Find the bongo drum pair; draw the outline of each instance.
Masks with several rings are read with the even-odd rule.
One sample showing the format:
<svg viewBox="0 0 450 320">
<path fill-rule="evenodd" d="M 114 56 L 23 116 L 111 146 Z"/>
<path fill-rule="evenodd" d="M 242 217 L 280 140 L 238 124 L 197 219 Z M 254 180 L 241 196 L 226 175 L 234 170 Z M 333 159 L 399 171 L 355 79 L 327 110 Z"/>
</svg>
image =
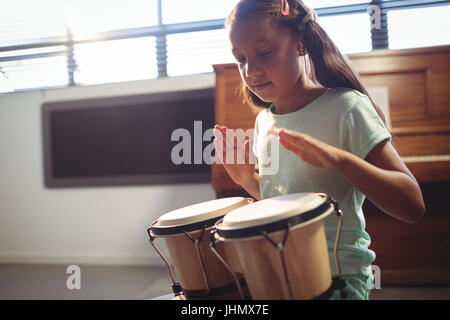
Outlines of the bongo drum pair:
<svg viewBox="0 0 450 320">
<path fill-rule="evenodd" d="M 249 298 L 249 292 L 252 299 L 328 299 L 336 288 L 341 291 L 341 296 L 345 298 L 345 282 L 342 278 L 337 252 L 343 217 L 336 202 L 325 194 L 309 193 L 298 193 L 252 202 L 245 198 L 236 197 L 214 200 L 174 211 L 160 217 L 148 231 L 150 236 L 151 243 L 166 263 L 172 278 L 175 295 L 184 294 L 188 298 L 201 298 L 224 299 Z M 334 253 L 338 277 L 332 279 L 323 220 L 335 212 L 339 218 Z M 168 261 L 153 243 L 154 237 L 163 237 L 166 243 L 180 281 L 181 287 L 175 282 L 172 269 Z"/>
<path fill-rule="evenodd" d="M 230 211 L 249 204 L 254 200 L 241 197 L 232 197 L 213 200 L 193 205 L 166 213 L 153 223 L 147 231 L 150 237 L 150 242 L 168 267 L 172 282 L 172 288 L 176 297 L 182 295 L 188 299 L 238 299 L 248 297 L 248 291 L 245 291 L 246 284 L 242 276 L 231 272 L 215 255 L 210 249 L 210 233 L 215 223 Z M 234 270 L 239 270 L 237 256 L 229 244 L 221 243 L 216 248 L 217 252 L 224 256 L 230 264 L 234 266 Z M 168 260 L 157 247 L 153 241 L 158 237 L 164 239 L 179 282 L 175 281 L 174 271 Z"/>
</svg>

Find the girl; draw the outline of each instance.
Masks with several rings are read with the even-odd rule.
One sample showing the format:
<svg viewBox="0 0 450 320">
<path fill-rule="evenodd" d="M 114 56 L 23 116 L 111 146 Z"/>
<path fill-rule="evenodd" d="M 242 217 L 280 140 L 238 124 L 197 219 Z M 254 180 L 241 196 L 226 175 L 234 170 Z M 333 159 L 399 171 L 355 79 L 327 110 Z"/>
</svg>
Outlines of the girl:
<svg viewBox="0 0 450 320">
<path fill-rule="evenodd" d="M 375 253 L 369 249 L 370 238 L 365 229 L 365 221 L 361 207 L 366 196 L 388 215 L 403 221 L 413 223 L 421 219 L 425 207 L 419 185 L 390 143 L 391 137 L 382 120 L 382 114 L 372 102 L 361 82 L 358 75 L 317 22 L 317 14 L 298 0 L 241 0 L 232 11 L 227 20 L 232 52 L 236 59 L 242 80 L 245 95 L 253 105 L 264 107 L 258 114 L 255 124 L 253 148 L 248 140 L 232 147 L 223 138 L 214 141 L 218 158 L 232 179 L 256 199 L 263 199 L 289 193 L 306 192 L 323 192 L 335 198 L 344 212 L 344 222 L 339 251 L 339 256 L 350 299 L 368 299 L 373 280 L 371 262 L 375 260 Z M 267 174 L 262 159 L 270 147 L 271 136 L 278 135 L 279 155 L 278 171 Z M 327 218 L 325 225 L 332 269 L 335 270 L 332 253 L 336 231 L 336 218 Z M 247 163 L 243 164 L 224 163 L 228 153 L 236 154 L 239 149 L 245 150 Z M 216 138 L 224 136 L 227 128 L 216 125 L 214 130 Z M 255 166 L 249 161 L 251 149 L 257 157 L 259 172 L 255 172 Z M 337 291 L 332 298 L 339 299 Z"/>
</svg>

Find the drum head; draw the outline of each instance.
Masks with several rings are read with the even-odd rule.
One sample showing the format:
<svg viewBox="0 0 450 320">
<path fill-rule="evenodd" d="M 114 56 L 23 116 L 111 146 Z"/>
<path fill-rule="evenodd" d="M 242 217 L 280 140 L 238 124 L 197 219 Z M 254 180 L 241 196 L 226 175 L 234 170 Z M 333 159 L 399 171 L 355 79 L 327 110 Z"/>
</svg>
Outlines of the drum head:
<svg viewBox="0 0 450 320">
<path fill-rule="evenodd" d="M 227 197 L 229 198 L 216 199 L 192 205 L 169 212 L 161 216 L 152 226 L 152 230 L 156 234 L 170 234 L 181 233 L 185 231 L 192 231 L 201 229 L 205 227 L 214 225 L 215 222 L 229 212 L 242 206 L 247 205 L 250 201 L 249 199 L 242 197 Z"/>
<path fill-rule="evenodd" d="M 259 235 L 261 234 L 261 230 L 268 232 L 273 232 L 302 224 L 317 218 L 323 218 L 333 212 L 334 207 L 330 204 L 329 197 L 315 193 L 297 193 L 265 199 L 234 210 L 228 213 L 221 222 L 216 224 L 216 227 L 220 236 L 226 238 L 236 238 Z"/>
</svg>

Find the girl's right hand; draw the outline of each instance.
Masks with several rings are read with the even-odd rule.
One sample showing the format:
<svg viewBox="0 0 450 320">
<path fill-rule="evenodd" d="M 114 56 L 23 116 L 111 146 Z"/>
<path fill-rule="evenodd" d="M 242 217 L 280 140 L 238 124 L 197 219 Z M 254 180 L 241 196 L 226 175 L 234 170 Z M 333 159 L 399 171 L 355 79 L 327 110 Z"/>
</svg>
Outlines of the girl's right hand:
<svg viewBox="0 0 450 320">
<path fill-rule="evenodd" d="M 214 143 L 216 154 L 214 160 L 215 163 L 222 164 L 233 181 L 241 186 L 254 178 L 255 161 L 256 163 L 252 150 L 250 146 L 251 144 L 248 138 L 246 136 L 245 141 L 240 140 L 237 136 L 233 134 L 231 130 L 224 126 L 215 125 L 214 130 L 215 139 Z"/>
</svg>

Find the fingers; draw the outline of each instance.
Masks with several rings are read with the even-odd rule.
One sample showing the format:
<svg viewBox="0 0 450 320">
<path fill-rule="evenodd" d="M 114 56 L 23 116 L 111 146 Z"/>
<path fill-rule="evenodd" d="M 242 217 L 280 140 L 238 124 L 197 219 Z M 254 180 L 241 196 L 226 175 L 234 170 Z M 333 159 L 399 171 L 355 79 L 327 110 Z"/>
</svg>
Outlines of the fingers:
<svg viewBox="0 0 450 320">
<path fill-rule="evenodd" d="M 241 136 L 237 135 L 234 134 L 233 130 L 228 128 L 224 126 L 221 127 L 217 125 L 216 124 L 213 130 L 215 136 L 215 140 L 219 140 L 222 142 L 223 146 L 224 149 L 229 150 L 238 149 L 244 146 L 245 140 L 243 140 Z"/>
<path fill-rule="evenodd" d="M 256 164 L 256 157 L 254 153 L 253 152 L 253 143 L 250 139 L 246 139 L 244 146 L 245 146 L 245 155 L 246 155 L 245 159 L 246 163 L 252 164 Z"/>
<path fill-rule="evenodd" d="M 232 159 L 228 159 L 234 155 L 234 153 L 231 147 L 233 144 L 233 137 L 226 133 L 227 127 L 220 127 L 216 125 L 213 130 L 215 138 L 214 141 L 214 145 L 216 150 L 216 154 L 220 160 L 222 165 L 224 163 L 229 163 L 233 161 Z"/>
<path fill-rule="evenodd" d="M 272 126 L 272 127 L 269 128 L 269 133 L 274 135 L 279 136 L 280 129 Z"/>
<path fill-rule="evenodd" d="M 230 129 L 225 126 L 221 126 L 215 125 L 213 131 L 215 137 L 214 141 L 214 145 L 216 150 L 216 155 L 218 155 L 222 162 L 222 164 L 245 164 L 249 163 L 249 159 L 254 159 L 254 155 L 252 158 L 249 154 L 250 151 L 251 153 L 249 137 L 235 134 L 233 129 Z"/>
<path fill-rule="evenodd" d="M 279 142 L 289 142 L 293 145 L 302 145 L 305 143 L 311 142 L 310 138 L 309 136 L 299 132 L 293 130 L 289 130 L 284 128 L 279 128 L 271 127 L 269 130 L 270 133 L 279 137 Z"/>
<path fill-rule="evenodd" d="M 247 151 L 248 157 L 248 163 L 252 164 L 256 164 L 257 162 L 256 156 L 253 149 L 254 149 L 254 145 L 253 140 L 248 139 L 248 147 Z"/>
<path fill-rule="evenodd" d="M 307 152 L 311 152 L 314 146 L 311 139 L 309 136 L 299 132 L 282 128 L 271 127 L 269 130 L 269 133 L 278 136 L 278 143 L 286 149 L 294 153 L 298 156 L 303 159 Z"/>
<path fill-rule="evenodd" d="M 227 149 L 235 149 L 239 146 L 238 142 L 240 142 L 243 144 L 244 140 L 243 142 L 240 138 L 238 141 L 238 137 L 234 134 L 232 129 L 230 129 L 225 126 L 221 126 L 215 125 L 214 129 L 214 133 L 217 140 L 217 138 L 222 140 L 224 144 L 224 148 Z"/>
<path fill-rule="evenodd" d="M 214 142 L 215 149 L 216 153 L 215 159 L 217 164 L 221 164 L 228 163 L 232 162 L 232 159 L 228 159 L 229 157 L 234 156 L 234 153 L 230 146 L 234 145 L 233 144 L 233 138 L 228 134 L 227 136 L 227 127 L 215 125 L 213 131 L 215 137 Z"/>
<path fill-rule="evenodd" d="M 221 139 L 219 138 L 220 139 L 215 138 L 213 142 L 214 143 L 215 151 L 215 155 L 213 159 L 213 163 L 219 164 L 223 164 L 224 154 L 223 143 L 220 143 Z M 218 135 L 215 134 L 216 138 Z"/>
<path fill-rule="evenodd" d="M 279 129 L 279 135 L 280 137 L 288 140 L 293 141 L 297 139 L 304 139 L 306 135 L 296 131 L 290 130 L 284 128 L 280 128 L 282 129 Z"/>
</svg>

